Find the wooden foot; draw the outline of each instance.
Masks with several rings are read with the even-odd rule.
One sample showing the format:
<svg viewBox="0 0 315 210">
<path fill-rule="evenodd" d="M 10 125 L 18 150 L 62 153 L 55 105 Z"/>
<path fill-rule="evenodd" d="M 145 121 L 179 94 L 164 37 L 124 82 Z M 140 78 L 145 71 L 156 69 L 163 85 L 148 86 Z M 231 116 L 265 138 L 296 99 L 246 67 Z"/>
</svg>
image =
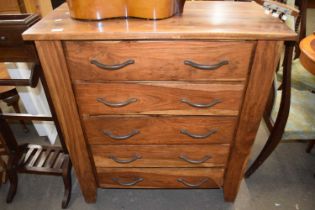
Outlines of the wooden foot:
<svg viewBox="0 0 315 210">
<path fill-rule="evenodd" d="M 11 203 L 16 193 L 17 189 L 18 180 L 17 173 L 15 169 L 16 168 L 13 168 L 8 171 L 8 177 L 10 184 L 9 192 L 8 192 L 6 201 L 7 203 Z"/>
<path fill-rule="evenodd" d="M 315 140 L 310 140 L 312 141 L 309 141 L 306 151 L 308 153 L 310 153 L 315 144 Z"/>
<path fill-rule="evenodd" d="M 71 177 L 71 173 L 72 165 L 70 160 L 68 156 L 68 160 L 64 163 L 63 173 L 62 175 L 65 189 L 64 194 L 64 196 L 62 202 L 62 207 L 63 209 L 67 208 L 71 197 L 72 186 Z"/>
<path fill-rule="evenodd" d="M 286 124 L 289 114 L 290 107 L 291 87 L 291 72 L 292 60 L 293 50 L 295 42 L 286 42 L 285 55 L 284 61 L 283 76 L 283 86 L 280 105 L 277 117 L 274 126 L 266 143 L 263 149 L 257 158 L 254 162 L 246 172 L 245 174 L 245 178 L 249 178 L 264 162 L 270 155 L 274 150 L 280 142 L 285 129 Z"/>
</svg>

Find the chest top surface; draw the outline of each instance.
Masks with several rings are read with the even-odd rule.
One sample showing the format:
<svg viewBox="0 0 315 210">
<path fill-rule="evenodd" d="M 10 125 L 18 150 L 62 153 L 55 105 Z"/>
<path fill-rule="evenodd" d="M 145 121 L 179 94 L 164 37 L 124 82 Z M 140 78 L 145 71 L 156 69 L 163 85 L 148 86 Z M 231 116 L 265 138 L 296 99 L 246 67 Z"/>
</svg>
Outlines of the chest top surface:
<svg viewBox="0 0 315 210">
<path fill-rule="evenodd" d="M 263 8 L 255 2 L 237 2 L 212 1 L 208 2 L 187 2 L 182 16 L 175 16 L 171 18 L 157 21 L 132 18 L 126 19 L 111 19 L 100 21 L 84 21 L 76 20 L 71 18 L 66 3 L 55 10 L 32 27 L 23 34 L 24 40 L 119 40 L 123 39 L 127 40 L 138 39 L 226 39 L 253 40 L 294 40 L 296 37 L 296 33 L 292 31 L 278 19 L 265 14 Z"/>
</svg>

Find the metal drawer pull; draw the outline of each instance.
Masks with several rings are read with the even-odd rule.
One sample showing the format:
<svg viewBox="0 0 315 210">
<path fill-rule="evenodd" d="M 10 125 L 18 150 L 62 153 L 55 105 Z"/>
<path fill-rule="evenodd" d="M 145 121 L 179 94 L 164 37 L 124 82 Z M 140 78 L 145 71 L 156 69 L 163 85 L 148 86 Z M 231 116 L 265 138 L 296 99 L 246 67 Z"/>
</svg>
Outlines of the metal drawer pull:
<svg viewBox="0 0 315 210">
<path fill-rule="evenodd" d="M 120 64 L 109 65 L 100 63 L 100 62 L 94 59 L 91 59 L 90 62 L 92 64 L 96 65 L 96 66 L 105 70 L 114 71 L 114 70 L 118 70 L 127 66 L 135 63 L 135 61 L 130 59 L 131 60 L 128 60 Z"/>
<path fill-rule="evenodd" d="M 132 132 L 126 135 L 115 135 L 111 133 L 113 132 L 109 131 L 103 131 L 104 135 L 105 135 L 115 140 L 125 140 L 130 138 L 135 135 L 139 134 L 140 132 L 141 131 L 135 129 L 133 130 L 132 131 Z"/>
<path fill-rule="evenodd" d="M 116 157 L 112 155 L 109 156 L 109 158 L 116 162 L 121 164 L 125 164 L 130 163 L 142 158 L 140 155 L 137 154 L 135 155 L 130 159 L 126 160 L 119 159 Z"/>
<path fill-rule="evenodd" d="M 0 36 L 0 41 L 5 41 L 7 39 L 6 36 Z"/>
<path fill-rule="evenodd" d="M 206 156 L 200 160 L 193 160 L 189 159 L 186 155 L 180 155 L 179 158 L 187 162 L 194 164 L 200 164 L 205 162 L 211 158 L 213 158 L 209 155 Z"/>
<path fill-rule="evenodd" d="M 116 107 L 114 108 L 122 107 L 126 106 L 137 101 L 137 99 L 135 98 L 131 98 L 125 101 L 121 102 L 112 102 L 108 101 L 104 98 L 97 98 L 96 101 L 104 104 L 110 107 Z"/>
<path fill-rule="evenodd" d="M 120 178 L 112 178 L 112 180 L 120 185 L 125 186 L 133 186 L 140 182 L 144 181 L 144 179 L 142 178 L 134 177 L 133 179 L 135 180 L 131 182 L 122 182 L 118 179 Z"/>
<path fill-rule="evenodd" d="M 186 135 L 192 138 L 197 139 L 203 139 L 208 137 L 216 133 L 217 131 L 216 129 L 210 130 L 208 133 L 204 134 L 193 134 L 189 132 L 189 131 L 185 129 L 181 129 L 180 131 L 181 133 Z"/>
<path fill-rule="evenodd" d="M 194 103 L 189 100 L 185 98 L 181 99 L 181 102 L 185 103 L 193 107 L 200 108 L 209 108 L 213 106 L 222 102 L 220 99 L 215 99 L 210 102 L 211 103 L 205 104 L 200 104 Z"/>
<path fill-rule="evenodd" d="M 198 187 L 205 183 L 209 181 L 209 179 L 207 178 L 203 179 L 203 180 L 196 184 L 192 184 L 188 182 L 181 178 L 178 178 L 177 181 L 189 187 Z"/>
<path fill-rule="evenodd" d="M 222 61 L 216 64 L 209 65 L 199 64 L 189 60 L 185 60 L 184 63 L 186 65 L 188 65 L 201 70 L 215 70 L 221 67 L 221 66 L 229 64 L 229 61 L 225 60 Z"/>
</svg>

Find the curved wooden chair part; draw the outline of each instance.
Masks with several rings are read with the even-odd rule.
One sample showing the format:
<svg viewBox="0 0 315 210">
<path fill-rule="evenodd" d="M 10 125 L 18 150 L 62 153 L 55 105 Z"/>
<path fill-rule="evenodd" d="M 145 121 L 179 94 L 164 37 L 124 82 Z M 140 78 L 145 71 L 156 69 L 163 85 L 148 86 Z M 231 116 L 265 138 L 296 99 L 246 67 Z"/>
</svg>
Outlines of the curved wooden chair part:
<svg viewBox="0 0 315 210">
<path fill-rule="evenodd" d="M 270 155 L 278 145 L 282 139 L 307 140 L 311 141 L 310 142 L 306 152 L 310 152 L 315 142 L 315 133 L 311 126 L 314 123 L 315 119 L 314 115 L 308 113 L 314 113 L 313 103 L 314 95 L 312 94 L 315 82 L 314 77 L 305 76 L 304 74 L 308 73 L 301 65 L 298 59 L 293 62 L 294 70 L 291 77 L 292 59 L 294 44 L 297 49 L 298 43 L 286 43 L 284 63 L 283 64 L 283 74 L 279 70 L 277 74 L 278 78 L 282 78 L 281 91 L 282 89 L 281 97 L 277 97 L 279 99 L 276 102 L 277 89 L 274 81 L 273 89 L 270 94 L 265 111 L 264 116 L 265 121 L 270 132 L 270 135 L 263 149 L 251 166 L 248 169 L 245 174 L 246 178 L 250 177 Z M 306 6 L 307 0 L 297 0 L 296 4 L 302 10 L 295 24 L 297 32 L 301 21 L 303 22 L 300 31 L 300 37 L 302 37 L 305 32 L 305 23 L 306 19 L 301 18 L 306 15 Z M 307 120 L 305 121 L 311 125 L 305 128 L 305 124 L 297 122 L 298 120 L 294 119 L 297 115 L 305 117 L 301 121 Z M 274 122 L 271 117 L 273 113 L 277 113 Z M 278 107 L 277 112 L 273 112 L 274 104 Z M 299 133 L 295 132 L 296 128 L 301 129 Z M 293 111 L 289 114 L 291 103 Z M 291 89 L 291 84 L 296 89 Z M 305 110 L 299 108 L 303 106 Z M 291 102 L 291 97 L 294 100 Z"/>
<path fill-rule="evenodd" d="M 310 152 L 315 142 L 315 132 L 312 126 L 315 124 L 315 118 L 314 114 L 315 110 L 314 103 L 315 105 L 315 76 L 310 74 L 303 67 L 299 60 L 295 60 L 293 63 L 294 70 L 292 74 L 292 82 L 289 81 L 288 75 L 287 60 L 285 63 L 285 67 L 282 75 L 278 73 L 278 77 L 282 78 L 283 83 L 282 90 L 282 95 L 280 101 L 280 106 L 275 124 L 270 119 L 275 102 L 276 88 L 274 87 L 275 91 L 271 91 L 266 111 L 265 112 L 265 121 L 271 133 L 263 150 L 244 176 L 248 177 L 264 162 L 273 151 L 282 139 L 285 140 L 306 140 L 310 141 L 306 151 Z M 290 113 L 289 120 L 287 114 L 290 108 L 290 104 L 292 112 Z M 288 82 L 292 83 L 292 89 L 287 87 Z M 294 99 L 290 103 L 290 98 Z M 288 59 L 287 55 L 285 59 Z M 284 104 L 288 104 L 285 107 Z M 276 102 L 276 107 L 278 107 Z"/>
<path fill-rule="evenodd" d="M 280 142 L 282 138 L 289 114 L 290 109 L 291 87 L 291 75 L 292 59 L 295 42 L 285 42 L 285 53 L 283 69 L 283 77 L 282 88 L 281 101 L 278 114 L 268 139 L 263 149 L 251 166 L 248 169 L 245 174 L 246 178 L 250 177 L 264 162 L 271 154 Z"/>
</svg>

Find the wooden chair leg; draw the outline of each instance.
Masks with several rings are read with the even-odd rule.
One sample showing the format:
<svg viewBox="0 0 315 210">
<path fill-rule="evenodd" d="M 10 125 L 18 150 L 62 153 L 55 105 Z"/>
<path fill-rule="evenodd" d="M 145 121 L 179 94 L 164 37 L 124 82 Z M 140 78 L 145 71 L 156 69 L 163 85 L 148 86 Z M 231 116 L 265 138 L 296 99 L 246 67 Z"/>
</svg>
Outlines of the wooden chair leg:
<svg viewBox="0 0 315 210">
<path fill-rule="evenodd" d="M 18 180 L 17 172 L 15 167 L 10 167 L 10 169 L 8 171 L 8 177 L 10 184 L 9 192 L 8 192 L 6 201 L 7 203 L 11 203 L 15 195 L 17 190 Z"/>
<path fill-rule="evenodd" d="M 2 158 L 0 154 L 0 165 L 3 171 L 0 172 L 0 187 L 3 181 L 5 184 L 7 180 L 7 165 L 3 159 Z"/>
<path fill-rule="evenodd" d="M 269 131 L 270 133 L 271 131 L 274 123 L 271 117 L 272 110 L 274 106 L 276 93 L 277 89 L 276 88 L 276 84 L 274 80 L 272 87 L 272 89 L 270 91 L 269 96 L 266 107 L 264 113 L 263 117 L 267 127 Z"/>
<path fill-rule="evenodd" d="M 67 208 L 71 197 L 72 185 L 71 177 L 71 173 L 72 165 L 70 159 L 69 159 L 63 164 L 65 165 L 63 169 L 63 174 L 62 174 L 64 185 L 64 196 L 62 202 L 62 207 L 63 209 Z"/>
<path fill-rule="evenodd" d="M 245 173 L 246 178 L 250 177 L 264 162 L 267 159 L 277 146 L 281 140 L 286 124 L 289 114 L 290 107 L 291 87 L 291 76 L 292 56 L 295 42 L 285 42 L 285 52 L 283 78 L 283 87 L 278 115 L 277 116 L 276 121 L 268 139 L 263 149 L 257 158 L 254 162 Z"/>
<path fill-rule="evenodd" d="M 300 56 L 301 50 L 300 52 L 299 44 L 303 38 L 304 39 L 306 36 L 306 26 L 307 10 L 308 0 L 298 0 L 300 1 L 296 1 L 298 8 L 299 6 L 300 14 L 297 21 L 296 25 L 296 29 L 295 29 L 298 34 L 299 34 L 298 38 L 298 42 L 296 43 L 295 52 L 295 59 L 299 58 Z"/>
<path fill-rule="evenodd" d="M 310 140 L 312 141 L 309 141 L 306 151 L 308 153 L 310 153 L 315 144 L 315 140 Z"/>
</svg>

